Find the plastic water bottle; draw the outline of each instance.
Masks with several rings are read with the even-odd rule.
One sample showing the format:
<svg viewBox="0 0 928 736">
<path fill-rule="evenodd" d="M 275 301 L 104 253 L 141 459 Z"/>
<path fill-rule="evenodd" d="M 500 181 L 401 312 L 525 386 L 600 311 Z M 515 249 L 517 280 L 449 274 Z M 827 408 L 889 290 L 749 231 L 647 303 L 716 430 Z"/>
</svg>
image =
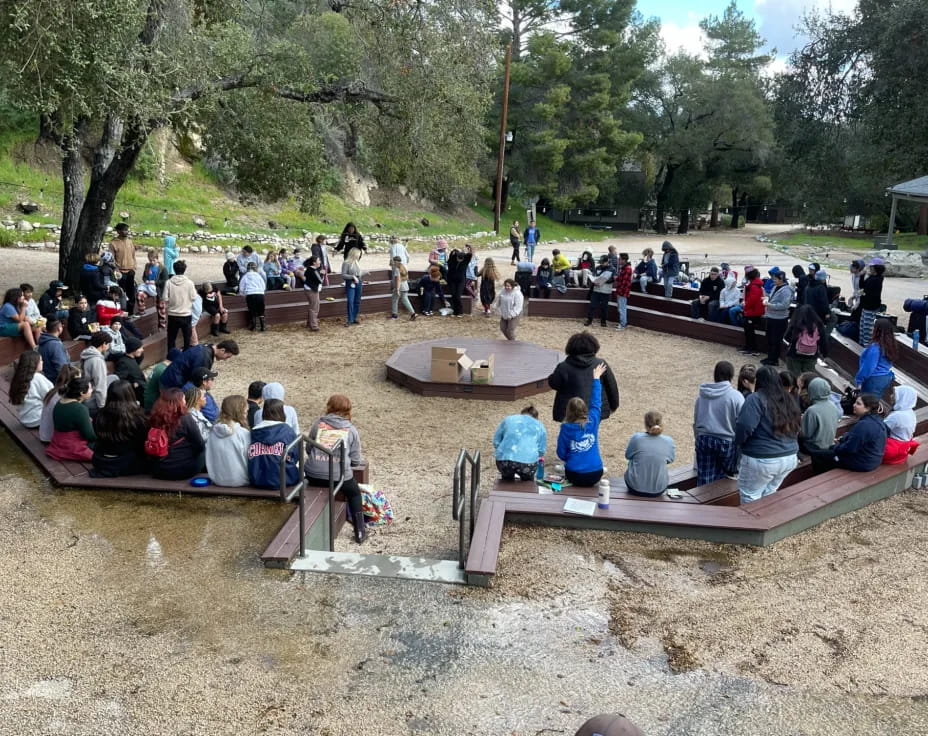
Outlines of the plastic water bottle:
<svg viewBox="0 0 928 736">
<path fill-rule="evenodd" d="M 604 477 L 600 481 L 597 488 L 598 488 L 597 504 L 599 509 L 608 509 L 610 500 L 610 483 L 608 479 Z"/>
<path fill-rule="evenodd" d="M 916 329 L 912 334 L 912 346 L 913 350 L 918 351 L 918 348 L 920 340 L 920 331 Z"/>
<path fill-rule="evenodd" d="M 538 458 L 536 469 L 536 480 L 541 481 L 543 480 L 545 475 L 544 462 L 544 456 Z"/>
</svg>

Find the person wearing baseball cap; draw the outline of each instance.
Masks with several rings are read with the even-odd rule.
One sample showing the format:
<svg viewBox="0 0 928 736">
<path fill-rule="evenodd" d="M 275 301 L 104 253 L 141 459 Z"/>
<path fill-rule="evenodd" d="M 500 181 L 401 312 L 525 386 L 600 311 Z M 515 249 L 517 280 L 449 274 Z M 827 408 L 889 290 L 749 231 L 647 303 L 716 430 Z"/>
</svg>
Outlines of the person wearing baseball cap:
<svg viewBox="0 0 928 736">
<path fill-rule="evenodd" d="M 190 381 L 183 385 L 182 390 L 186 391 L 190 387 L 200 388 L 204 393 L 205 403 L 201 410 L 204 417 L 212 424 L 218 419 L 219 413 L 219 408 L 211 394 L 210 391 L 214 384 L 214 380 L 218 373 L 208 369 L 203 369 L 195 374 Z"/>
<path fill-rule="evenodd" d="M 645 736 L 644 732 L 622 714 L 602 714 L 589 719 L 580 728 L 574 736 Z"/>
<path fill-rule="evenodd" d="M 62 307 L 62 300 L 63 292 L 69 288 L 61 280 L 54 280 L 49 283 L 49 287 L 41 296 L 38 303 L 38 308 L 41 315 L 48 321 L 57 320 L 63 322 L 67 321 L 68 311 Z"/>
</svg>

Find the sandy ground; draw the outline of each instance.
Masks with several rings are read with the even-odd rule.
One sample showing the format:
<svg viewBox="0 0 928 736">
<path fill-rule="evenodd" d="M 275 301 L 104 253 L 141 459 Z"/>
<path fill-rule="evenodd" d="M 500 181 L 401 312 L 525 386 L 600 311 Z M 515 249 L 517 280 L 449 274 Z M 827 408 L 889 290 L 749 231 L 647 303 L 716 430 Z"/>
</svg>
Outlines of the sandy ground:
<svg viewBox="0 0 928 736">
<path fill-rule="evenodd" d="M 650 734 L 928 734 L 928 681 L 925 542 L 928 493 L 910 491 L 762 550 L 633 534 L 506 527 L 496 585 L 492 590 L 266 571 L 257 557 L 290 510 L 269 502 L 53 490 L 5 437 L 0 436 L 0 611 L 0 734 L 41 733 L 92 734 L 355 734 L 570 734 L 591 714 L 614 710 L 626 712 Z M 492 432 L 500 418 L 526 404 L 423 399 L 385 381 L 383 363 L 399 344 L 452 334 L 495 336 L 496 322 L 482 317 L 391 322 L 366 314 L 356 329 L 326 319 L 319 335 L 276 324 L 265 334 L 237 333 L 243 354 L 221 365 L 216 397 L 243 390 L 252 379 L 281 380 L 306 426 L 334 391 L 350 394 L 374 484 L 386 491 L 398 513 L 395 525 L 374 534 L 366 549 L 452 558 L 458 533 L 450 518 L 451 466 L 459 447 L 480 448 L 490 460 Z M 632 329 L 622 333 L 593 327 L 618 378 L 623 405 L 602 427 L 601 446 L 611 473 L 622 472 L 624 445 L 647 409 L 661 409 L 680 464 L 692 461 L 691 412 L 696 388 L 719 358 L 742 362 L 729 348 Z M 561 350 L 579 323 L 528 317 L 520 327 L 519 338 Z M 552 394 L 534 397 L 553 443 Z M 760 244 L 734 235 L 727 243 L 756 260 Z M 638 250 L 653 239 L 635 237 L 628 250 Z M 354 549 L 345 531 L 337 546 Z"/>
</svg>

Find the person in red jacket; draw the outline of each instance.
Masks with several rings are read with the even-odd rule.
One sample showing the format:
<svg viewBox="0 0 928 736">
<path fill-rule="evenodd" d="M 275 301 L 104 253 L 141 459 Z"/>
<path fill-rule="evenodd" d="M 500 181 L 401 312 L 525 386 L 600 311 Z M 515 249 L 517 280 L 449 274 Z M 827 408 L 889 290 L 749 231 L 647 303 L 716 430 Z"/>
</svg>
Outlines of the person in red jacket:
<svg viewBox="0 0 928 736">
<path fill-rule="evenodd" d="M 745 269 L 745 279 L 743 321 L 743 326 L 745 338 L 745 346 L 737 352 L 744 354 L 759 355 L 756 342 L 756 329 L 762 325 L 762 319 L 765 312 L 763 283 L 757 269 L 748 265 Z"/>
<path fill-rule="evenodd" d="M 615 277 L 613 293 L 615 295 L 619 316 L 619 323 L 616 328 L 619 332 L 627 327 L 627 307 L 633 273 L 629 260 L 629 255 L 624 252 L 618 254 L 618 269 Z"/>
</svg>

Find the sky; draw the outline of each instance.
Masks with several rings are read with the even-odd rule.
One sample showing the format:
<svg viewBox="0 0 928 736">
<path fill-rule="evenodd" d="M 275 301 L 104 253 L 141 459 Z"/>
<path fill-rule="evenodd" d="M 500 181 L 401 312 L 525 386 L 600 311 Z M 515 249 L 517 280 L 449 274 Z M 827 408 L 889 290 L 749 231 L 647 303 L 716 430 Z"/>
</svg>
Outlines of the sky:
<svg viewBox="0 0 928 736">
<path fill-rule="evenodd" d="M 803 40 L 795 29 L 806 10 L 831 8 L 835 11 L 850 12 L 856 5 L 856 0 L 739 0 L 738 5 L 739 9 L 754 20 L 762 37 L 766 39 L 768 49 L 774 48 L 778 51 L 775 67 L 783 68 L 790 53 L 801 45 Z M 637 8 L 646 17 L 658 17 L 662 24 L 662 36 L 669 51 L 684 50 L 693 53 L 701 53 L 703 42 L 698 22 L 707 15 L 722 15 L 728 4 L 728 0 L 704 0 L 697 4 L 689 0 L 638 0 Z"/>
</svg>

